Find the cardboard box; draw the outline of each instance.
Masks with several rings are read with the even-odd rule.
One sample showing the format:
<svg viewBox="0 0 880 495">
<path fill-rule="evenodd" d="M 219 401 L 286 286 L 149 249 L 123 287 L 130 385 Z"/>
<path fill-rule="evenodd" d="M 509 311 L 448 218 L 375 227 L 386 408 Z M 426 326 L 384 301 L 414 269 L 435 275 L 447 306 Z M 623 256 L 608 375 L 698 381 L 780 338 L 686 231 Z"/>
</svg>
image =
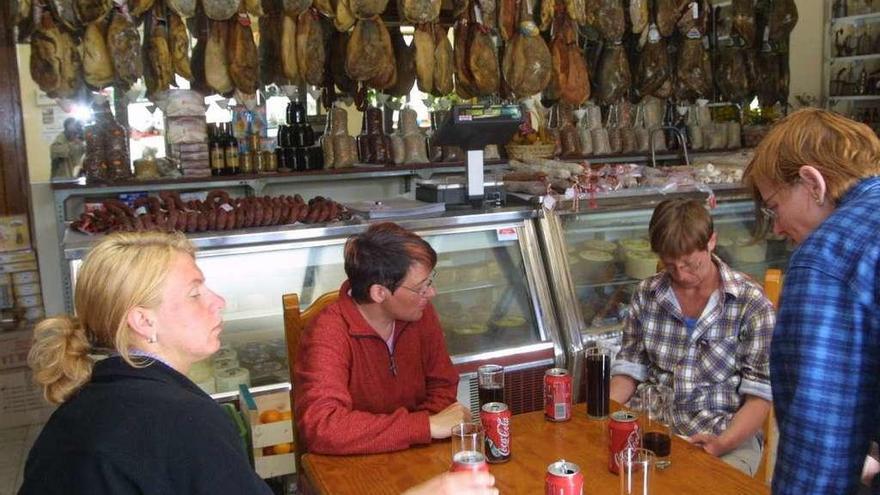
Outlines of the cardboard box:
<svg viewBox="0 0 880 495">
<path fill-rule="evenodd" d="M 0 252 L 13 251 L 27 249 L 31 247 L 28 219 L 26 215 L 6 215 L 0 217 Z"/>
<path fill-rule="evenodd" d="M 42 390 L 33 383 L 32 375 L 29 369 L 20 369 L 0 372 L 0 428 L 7 428 L 45 423 L 51 415 L 55 408 L 46 402 L 42 394 Z"/>
<path fill-rule="evenodd" d="M 0 333 L 0 370 L 25 367 L 27 366 L 27 356 L 31 346 L 32 338 L 32 330 L 28 329 Z"/>
</svg>

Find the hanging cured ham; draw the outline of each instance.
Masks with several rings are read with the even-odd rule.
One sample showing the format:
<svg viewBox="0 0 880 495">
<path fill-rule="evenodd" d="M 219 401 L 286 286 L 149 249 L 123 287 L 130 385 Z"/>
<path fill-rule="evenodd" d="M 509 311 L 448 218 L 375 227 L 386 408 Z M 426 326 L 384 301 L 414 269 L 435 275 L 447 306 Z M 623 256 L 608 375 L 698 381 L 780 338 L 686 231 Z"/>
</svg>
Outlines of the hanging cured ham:
<svg viewBox="0 0 880 495">
<path fill-rule="evenodd" d="M 229 63 L 227 55 L 226 41 L 228 37 L 229 26 L 227 22 L 210 21 L 208 39 L 205 51 L 205 75 L 207 84 L 212 90 L 220 94 L 229 94 L 234 88 L 234 84 L 229 74 Z"/>
<path fill-rule="evenodd" d="M 336 5 L 334 21 L 334 27 L 341 32 L 347 32 L 354 26 L 357 19 L 353 15 L 349 6 L 349 0 L 336 0 Z"/>
<path fill-rule="evenodd" d="M 698 98 L 711 98 L 712 84 L 712 67 L 708 52 L 704 47 L 702 39 L 685 39 L 682 44 L 676 72 L 675 95 L 677 99 L 684 101 L 692 101 Z"/>
<path fill-rule="evenodd" d="M 407 45 L 398 27 L 395 27 L 390 33 L 392 40 L 393 49 L 396 66 L 396 81 L 394 85 L 386 89 L 387 93 L 393 96 L 404 96 L 409 94 L 415 82 L 416 77 L 414 47 L 411 45 Z"/>
<path fill-rule="evenodd" d="M 794 0 L 775 0 L 772 4 L 768 18 L 768 38 L 771 43 L 778 44 L 787 42 L 790 34 L 798 20 L 798 11 Z"/>
<path fill-rule="evenodd" d="M 110 53 L 117 84 L 126 90 L 143 75 L 143 68 L 140 43 L 140 36 L 132 19 L 120 9 L 116 8 L 113 13 L 106 37 L 106 44 Z"/>
<path fill-rule="evenodd" d="M 243 6 L 246 12 L 251 15 L 257 17 L 262 17 L 265 13 L 262 4 L 262 0 L 243 0 Z"/>
<path fill-rule="evenodd" d="M 628 95 L 631 87 L 631 74 L 625 48 L 619 44 L 604 47 L 600 60 L 598 82 L 595 96 L 601 104 L 612 104 L 617 103 Z"/>
<path fill-rule="evenodd" d="M 454 64 L 455 91 L 457 95 L 464 99 L 468 99 L 473 98 L 477 91 L 475 88 L 468 55 L 468 40 L 470 24 L 466 19 L 459 19 L 454 28 L 453 60 Z"/>
<path fill-rule="evenodd" d="M 227 46 L 227 53 L 229 64 L 229 75 L 233 84 L 238 91 L 247 95 L 252 95 L 256 93 L 259 80 L 259 74 L 258 51 L 253 36 L 250 23 L 250 19 L 246 13 L 241 12 L 237 17 L 229 22 L 230 28 Z"/>
<path fill-rule="evenodd" d="M 666 41 L 659 34 L 656 25 L 652 24 L 649 28 L 648 39 L 642 50 L 639 60 L 638 69 L 638 91 L 641 96 L 651 95 L 663 98 L 668 97 L 668 91 L 670 87 L 671 70 Z"/>
<path fill-rule="evenodd" d="M 649 12 L 649 0 L 630 0 L 629 5 L 629 13 L 630 21 L 632 26 L 631 31 L 636 34 L 642 33 L 648 25 L 650 13 Z"/>
<path fill-rule="evenodd" d="M 626 28 L 624 9 L 622 0 L 598 0 L 597 26 L 600 34 L 605 41 L 618 42 L 622 41 Z"/>
<path fill-rule="evenodd" d="M 105 36 L 99 23 L 93 23 L 88 26 L 84 35 L 82 44 L 83 60 L 83 72 L 85 83 L 92 88 L 98 90 L 111 85 L 114 79 L 113 64 L 105 40 Z"/>
<path fill-rule="evenodd" d="M 258 50 L 259 54 L 261 81 L 263 85 L 276 84 L 281 85 L 286 82 L 283 73 L 281 59 L 281 46 L 284 17 L 279 1 L 267 1 L 264 10 L 264 14 L 259 20 L 260 41 Z"/>
<path fill-rule="evenodd" d="M 221 21 L 228 20 L 238 12 L 241 5 L 241 0 L 201 0 L 203 9 L 208 18 L 217 21 Z"/>
<path fill-rule="evenodd" d="M 76 13 L 74 4 L 75 0 L 47 0 L 48 5 L 54 15 L 57 22 L 62 26 L 72 32 L 78 32 L 83 26 Z"/>
<path fill-rule="evenodd" d="M 349 40 L 345 62 L 346 72 L 353 79 L 359 81 L 368 81 L 385 73 L 387 60 L 387 53 L 393 53 L 390 36 L 381 19 L 377 17 L 372 19 L 362 19 L 357 22 Z"/>
<path fill-rule="evenodd" d="M 110 12 L 112 8 L 111 0 L 74 0 L 73 6 L 76 17 L 82 25 L 87 25 L 104 19 Z"/>
<path fill-rule="evenodd" d="M 324 70 L 326 55 L 323 26 L 317 12 L 313 10 L 309 10 L 300 14 L 297 22 L 296 41 L 297 61 L 300 73 L 307 84 L 319 86 L 324 83 Z"/>
<path fill-rule="evenodd" d="M 287 80 L 291 84 L 297 85 L 302 83 L 302 75 L 297 61 L 296 36 L 297 23 L 296 18 L 285 14 L 283 17 L 281 43 L 281 64 L 283 75 Z"/>
<path fill-rule="evenodd" d="M 755 13 L 752 0 L 732 0 L 732 31 L 743 40 L 747 48 L 755 47 L 756 37 Z"/>
<path fill-rule="evenodd" d="M 452 46 L 448 38 L 446 29 L 439 26 L 435 26 L 434 37 L 435 35 L 434 65 L 434 87 L 432 93 L 436 96 L 443 96 L 452 93 L 454 89 L 453 76 L 454 71 L 453 54 Z"/>
<path fill-rule="evenodd" d="M 128 10 L 130 14 L 133 18 L 137 18 L 143 15 L 150 10 L 153 6 L 156 0 L 128 0 Z"/>
<path fill-rule="evenodd" d="M 553 85 L 557 90 L 559 98 L 564 102 L 576 105 L 584 103 L 590 96 L 590 83 L 584 55 L 577 44 L 577 35 L 574 30 L 573 21 L 563 14 L 557 19 L 551 46 L 551 53 L 553 65 Z"/>
<path fill-rule="evenodd" d="M 733 102 L 744 102 L 750 95 L 750 91 L 748 75 L 743 50 L 737 47 L 724 47 L 719 50 L 717 75 L 716 82 L 721 95 L 725 100 Z"/>
<path fill-rule="evenodd" d="M 197 8 L 197 0 L 165 0 L 168 7 L 171 10 L 177 15 L 185 19 L 194 16 Z"/>
<path fill-rule="evenodd" d="M 282 4 L 285 15 L 289 16 L 294 19 L 302 13 L 306 11 L 312 4 L 312 0 L 281 0 L 284 2 Z"/>
<path fill-rule="evenodd" d="M 542 91 L 548 84 L 552 75 L 552 60 L 549 49 L 533 23 L 525 22 L 507 45 L 505 49 L 503 64 L 502 63 L 504 77 L 512 92 L 518 97 L 524 97 L 533 95 Z"/>
<path fill-rule="evenodd" d="M 349 1 L 348 5 L 353 15 L 358 19 L 369 19 L 375 16 L 381 15 L 384 11 L 387 5 L 388 0 L 347 0 Z"/>
<path fill-rule="evenodd" d="M 415 24 L 435 22 L 439 18 L 441 5 L 441 0 L 398 0 L 397 3 L 399 13 L 402 19 L 408 23 Z"/>
<path fill-rule="evenodd" d="M 188 81 L 192 81 L 193 77 L 189 55 L 190 47 L 190 36 L 185 24 L 181 17 L 174 13 L 168 13 L 168 24 L 170 39 L 170 46 L 174 72 Z"/>
<path fill-rule="evenodd" d="M 415 61 L 417 77 L 417 84 L 420 91 L 427 93 L 432 93 L 434 86 L 434 38 L 431 25 L 418 25 L 413 36 L 413 43 L 415 51 Z"/>
<path fill-rule="evenodd" d="M 52 13 L 43 10 L 38 16 L 39 20 L 36 29 L 31 38 L 31 47 L 30 70 L 31 76 L 38 86 L 51 97 L 58 98 L 72 98 L 80 87 L 81 71 L 81 62 L 72 36 L 58 26 L 55 22 Z"/>
<path fill-rule="evenodd" d="M 486 27 L 477 24 L 470 27 L 468 51 L 468 64 L 473 81 L 475 96 L 489 96 L 498 93 L 500 81 L 500 69 L 495 45 Z"/>
<path fill-rule="evenodd" d="M 352 97 L 357 93 L 357 82 L 350 78 L 346 72 L 344 63 L 337 62 L 346 60 L 346 53 L 348 46 L 349 38 L 349 34 L 337 31 L 332 34 L 330 42 L 330 55 L 327 60 L 332 79 L 339 91 Z"/>
<path fill-rule="evenodd" d="M 681 12 L 678 5 L 680 0 L 655 0 L 655 9 L 656 22 L 661 36 L 668 37 L 673 34 L 676 25 L 681 16 Z"/>
<path fill-rule="evenodd" d="M 516 32 L 519 20 L 519 0 L 499 0 L 498 7 L 498 25 L 499 33 L 503 40 L 507 41 L 513 38 Z"/>
<path fill-rule="evenodd" d="M 148 98 L 155 94 L 167 90 L 173 82 L 173 64 L 168 38 L 167 23 L 162 15 L 160 4 L 156 4 L 147 19 L 144 35 L 144 49 L 145 67 L 144 76 Z"/>
</svg>

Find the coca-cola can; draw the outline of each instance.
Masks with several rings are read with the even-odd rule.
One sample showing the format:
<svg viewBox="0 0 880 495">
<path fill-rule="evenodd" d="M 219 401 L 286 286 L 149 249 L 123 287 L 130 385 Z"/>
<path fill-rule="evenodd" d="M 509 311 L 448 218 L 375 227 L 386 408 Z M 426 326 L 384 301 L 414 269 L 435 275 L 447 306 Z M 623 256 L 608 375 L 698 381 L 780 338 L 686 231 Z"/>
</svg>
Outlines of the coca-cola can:
<svg viewBox="0 0 880 495">
<path fill-rule="evenodd" d="M 545 418 L 550 421 L 559 422 L 567 421 L 571 419 L 572 400 L 572 378 L 566 369 L 560 368 L 553 368 L 546 371 L 544 375 L 544 388 Z"/>
<path fill-rule="evenodd" d="M 584 476 L 579 466 L 571 462 L 563 460 L 559 460 L 549 465 L 547 471 L 545 478 L 545 495 L 583 495 Z"/>
<path fill-rule="evenodd" d="M 483 453 L 476 451 L 459 451 L 453 455 L 453 461 L 450 471 L 453 472 L 465 471 L 474 472 L 488 472 L 489 470 L 485 455 Z"/>
<path fill-rule="evenodd" d="M 506 404 L 499 402 L 491 402 L 482 406 L 480 417 L 485 433 L 485 450 L 488 463 L 500 463 L 507 462 L 510 458 L 511 454 L 510 447 L 510 432 L 511 412 Z"/>
<path fill-rule="evenodd" d="M 619 469 L 616 459 L 617 454 L 626 448 L 640 448 L 640 432 L 638 422 L 638 415 L 633 412 L 625 410 L 620 410 L 610 414 L 609 425 L 609 455 L 608 468 L 610 472 L 617 474 Z"/>
</svg>

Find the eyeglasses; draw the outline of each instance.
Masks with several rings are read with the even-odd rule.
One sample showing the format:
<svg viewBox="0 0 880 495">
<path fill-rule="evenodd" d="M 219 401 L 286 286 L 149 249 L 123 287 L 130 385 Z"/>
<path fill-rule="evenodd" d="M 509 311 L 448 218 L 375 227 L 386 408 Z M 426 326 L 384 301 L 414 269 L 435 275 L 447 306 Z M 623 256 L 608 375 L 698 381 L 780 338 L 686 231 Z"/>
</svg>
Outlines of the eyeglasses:
<svg viewBox="0 0 880 495">
<path fill-rule="evenodd" d="M 697 261 L 686 261 L 671 263 L 663 263 L 664 267 L 668 268 L 673 268 L 679 271 L 686 271 L 690 273 L 698 273 L 701 269 L 704 263 L 704 259 L 701 259 Z"/>
<path fill-rule="evenodd" d="M 426 297 L 428 293 L 431 289 L 433 287 L 434 281 L 437 275 L 437 271 L 433 270 L 428 278 L 424 284 L 424 286 L 420 288 L 413 288 L 402 285 L 398 288 L 402 288 L 414 293 L 421 297 Z"/>
<path fill-rule="evenodd" d="M 780 191 L 786 187 L 786 185 L 781 185 L 772 193 L 766 198 L 763 201 L 764 206 L 760 207 L 761 213 L 769 220 L 774 221 L 779 217 L 775 210 L 767 206 L 768 201 L 778 194 Z M 791 186 L 792 187 L 800 183 L 800 180 L 796 180 Z"/>
</svg>

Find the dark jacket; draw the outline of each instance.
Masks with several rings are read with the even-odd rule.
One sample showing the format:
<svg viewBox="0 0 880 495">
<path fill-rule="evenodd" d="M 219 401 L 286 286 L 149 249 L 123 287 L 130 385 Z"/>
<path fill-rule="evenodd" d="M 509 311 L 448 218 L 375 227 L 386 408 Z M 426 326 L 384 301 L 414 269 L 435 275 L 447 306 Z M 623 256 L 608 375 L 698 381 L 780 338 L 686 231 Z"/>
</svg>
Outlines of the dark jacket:
<svg viewBox="0 0 880 495">
<path fill-rule="evenodd" d="M 143 368 L 133 368 L 117 356 L 96 363 L 90 382 L 56 410 L 42 431 L 28 456 L 20 495 L 41 494 L 89 495 L 162 494 L 174 495 L 187 494 L 271 494 L 269 488 L 252 469 L 232 422 L 221 408 L 185 376 L 159 362 L 154 362 Z"/>
</svg>

